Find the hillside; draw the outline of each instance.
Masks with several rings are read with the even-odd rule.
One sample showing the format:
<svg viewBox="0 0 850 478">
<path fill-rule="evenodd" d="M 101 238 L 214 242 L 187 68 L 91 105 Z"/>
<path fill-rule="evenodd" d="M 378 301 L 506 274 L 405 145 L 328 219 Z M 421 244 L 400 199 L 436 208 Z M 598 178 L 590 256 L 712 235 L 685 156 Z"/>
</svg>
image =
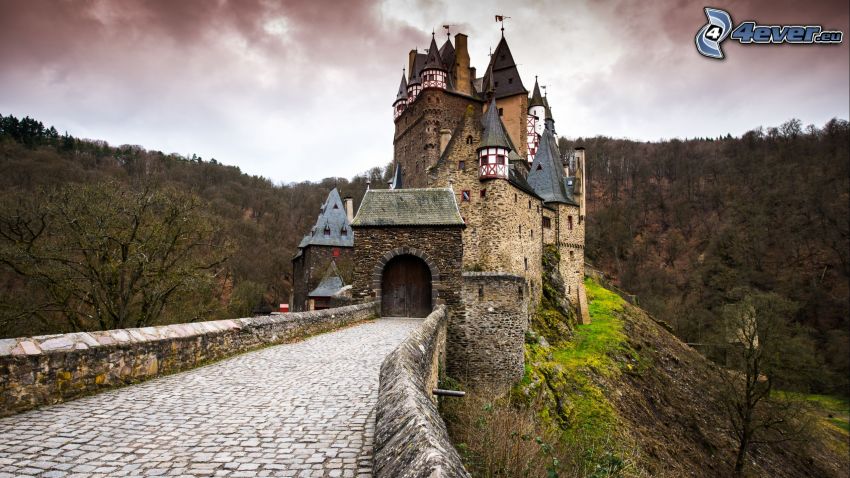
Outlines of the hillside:
<svg viewBox="0 0 850 478">
<path fill-rule="evenodd" d="M 387 187 L 384 178 L 389 172 L 376 167 L 352 179 L 328 178 L 319 182 L 274 184 L 268 179 L 243 173 L 238 167 L 220 164 L 217 160 L 151 151 L 135 145 L 112 146 L 103 141 L 82 139 L 58 131 L 34 119 L 0 115 L 0 337 L 37 335 L 103 328 L 96 320 L 89 324 L 73 323 L 56 310 L 64 305 L 49 301 L 42 285 L 15 272 L 20 251 L 15 251 L 15 223 L 23 212 L 37 220 L 43 215 L 46 202 L 52 197 L 66 193 L 77 194 L 86 188 L 93 188 L 104 198 L 115 192 L 131 196 L 145 190 L 159 193 L 172 202 L 197 202 L 197 213 L 213 225 L 217 243 L 227 248 L 226 261 L 207 272 L 205 283 L 172 297 L 167 312 L 153 323 L 170 323 L 227 318 L 269 311 L 278 304 L 289 302 L 291 259 L 302 236 L 315 222 L 318 210 L 331 188 L 338 187 L 342 196 L 352 196 L 358 205 L 370 179 L 374 188 Z M 48 227 L 40 240 L 68 247 L 61 233 Z M 94 210 L 107 204 L 91 204 Z"/>
<path fill-rule="evenodd" d="M 593 280 L 587 279 L 592 324 L 578 325 L 563 315 L 560 333 L 541 323 L 540 316 L 558 314 L 546 301 L 532 326 L 526 345 L 526 375 L 508 397 L 494 398 L 496 394 L 487 390 L 471 390 L 466 402 L 445 402 L 444 411 L 453 438 L 474 476 L 604 476 L 717 477 L 732 476 L 737 448 L 729 424 L 719 367 L 682 342 L 643 310 L 631 305 Z M 850 472 L 850 443 L 847 402 L 842 400 L 824 407 L 824 399 L 805 402 L 801 423 L 807 424 L 803 433 L 779 437 L 786 441 L 753 445 L 744 476 L 785 477 L 842 477 Z"/>
<path fill-rule="evenodd" d="M 579 144 L 587 148 L 588 217 L 586 253 L 588 261 L 612 276 L 617 286 L 637 296 L 639 304 L 656 317 L 671 325 L 676 335 L 712 358 L 717 352 L 712 337 L 723 329 L 722 311 L 744 289 L 773 292 L 793 306 L 795 323 L 806 333 L 812 360 L 801 366 L 797 386 L 820 393 L 850 395 L 850 289 L 850 125 L 846 120 L 834 119 L 821 126 L 805 126 L 793 119 L 775 127 L 757 128 L 739 137 L 701 138 L 645 142 L 599 137 L 560 141 L 563 152 Z"/>
</svg>

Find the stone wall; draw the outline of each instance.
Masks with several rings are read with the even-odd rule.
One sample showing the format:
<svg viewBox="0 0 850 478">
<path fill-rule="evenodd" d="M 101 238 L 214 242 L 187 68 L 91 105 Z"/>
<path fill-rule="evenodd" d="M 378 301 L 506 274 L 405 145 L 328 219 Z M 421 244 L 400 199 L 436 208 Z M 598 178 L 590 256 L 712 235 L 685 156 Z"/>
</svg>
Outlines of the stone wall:
<svg viewBox="0 0 850 478">
<path fill-rule="evenodd" d="M 230 320 L 192 323 L 142 328 L 89 332 L 0 340 L 0 417 L 47 404 L 56 403 L 111 387 L 137 382 L 160 375 L 181 371 L 248 350 L 338 328 L 374 316 L 377 303 L 371 303 L 313 312 L 292 313 Z"/>
<path fill-rule="evenodd" d="M 466 223 L 463 233 L 463 271 L 500 271 L 525 277 L 532 299 L 528 304 L 533 310 L 539 302 L 541 291 L 541 265 L 543 237 L 542 219 L 544 210 L 541 200 L 516 187 L 506 180 L 501 179 L 479 180 L 476 150 L 480 135 L 474 124 L 481 120 L 467 113 L 463 123 L 450 144 L 443 159 L 429 173 L 429 180 L 433 186 L 446 186 L 451 180 L 460 212 Z M 468 136 L 472 139 L 469 144 L 465 141 Z M 557 225 L 552 221 L 552 230 Z M 553 211 L 545 210 L 552 216 Z M 463 195 L 468 192 L 468 199 Z"/>
<path fill-rule="evenodd" d="M 566 289 L 565 294 L 569 301 L 578 307 L 580 300 L 579 296 L 582 292 L 584 276 L 584 221 L 579 221 L 579 207 L 565 204 L 558 204 L 558 246 L 561 258 L 559 270 L 565 282 Z M 572 218 L 572 228 L 570 228 L 570 218 Z"/>
<path fill-rule="evenodd" d="M 440 156 L 440 131 L 446 129 L 453 131 L 462 119 L 467 107 L 471 105 L 480 114 L 482 107 L 482 100 L 453 92 L 433 89 L 424 90 L 395 122 L 394 149 L 394 160 L 402 166 L 403 183 L 405 188 L 435 187 L 428 185 L 426 171 L 437 163 Z M 446 187 L 444 183 L 438 187 Z"/>
<path fill-rule="evenodd" d="M 437 386 L 440 369 L 445 359 L 447 328 L 447 308 L 439 305 L 404 342 L 385 359 L 381 367 L 379 393 L 376 409 L 376 426 L 374 442 L 374 477 L 379 478 L 449 478 L 470 476 L 463 467 L 460 457 L 450 442 L 445 425 L 438 411 L 435 398 L 431 392 Z"/>
<path fill-rule="evenodd" d="M 465 314 L 451 318 L 451 327 L 457 331 L 449 345 L 452 358 L 447 368 L 448 375 L 470 384 L 491 386 L 497 388 L 507 387 L 522 378 L 524 371 L 524 339 L 529 325 L 528 314 L 529 291 L 523 277 L 501 273 L 483 272 L 465 272 L 463 276 L 463 298 L 465 305 Z"/>
<path fill-rule="evenodd" d="M 354 226 L 357 239 L 354 264 L 355 274 L 352 291 L 352 300 L 361 301 L 381 300 L 381 275 L 385 264 L 396 255 L 411 254 L 423 259 L 432 270 L 432 300 L 434 304 L 445 303 L 453 315 L 462 309 L 460 294 L 463 247 L 461 240 L 461 227 L 456 226 L 410 227 L 372 227 Z"/>
</svg>

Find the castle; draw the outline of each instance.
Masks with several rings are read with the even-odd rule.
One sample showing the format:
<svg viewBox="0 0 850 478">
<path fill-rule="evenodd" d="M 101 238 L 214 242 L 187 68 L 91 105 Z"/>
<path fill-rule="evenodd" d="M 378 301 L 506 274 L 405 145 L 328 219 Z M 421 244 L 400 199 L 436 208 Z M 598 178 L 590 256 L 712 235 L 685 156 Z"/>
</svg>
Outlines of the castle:
<svg viewBox="0 0 850 478">
<path fill-rule="evenodd" d="M 327 282 L 330 261 L 353 258 L 353 273 L 343 281 L 352 285 L 351 300 L 381 299 L 382 315 L 424 316 L 439 302 L 450 308 L 449 343 L 456 343 L 454 364 L 479 373 L 495 368 L 480 342 L 485 341 L 478 323 L 497 309 L 515 319 L 494 327 L 508 330 L 509 339 L 502 348 L 518 347 L 508 373 L 516 375 L 517 352 L 521 372 L 522 335 L 542 296 L 542 258 L 545 245 L 559 249 L 559 269 L 565 283 L 563 292 L 585 322 L 588 316 L 584 288 L 585 160 L 583 147 L 567 154 L 559 150 L 551 108 L 536 79 L 531 94 L 524 85 L 503 32 L 482 77 L 471 64 L 465 34 L 457 34 L 439 47 L 434 34 L 427 52 L 411 51 L 393 104 L 394 136 L 394 174 L 390 189 L 368 189 L 355 218 L 350 204 L 343 204 L 336 190 L 331 192 L 314 227 L 302 242 L 293 264 L 296 282 L 292 309 L 303 310 L 320 298 L 319 281 Z"/>
</svg>

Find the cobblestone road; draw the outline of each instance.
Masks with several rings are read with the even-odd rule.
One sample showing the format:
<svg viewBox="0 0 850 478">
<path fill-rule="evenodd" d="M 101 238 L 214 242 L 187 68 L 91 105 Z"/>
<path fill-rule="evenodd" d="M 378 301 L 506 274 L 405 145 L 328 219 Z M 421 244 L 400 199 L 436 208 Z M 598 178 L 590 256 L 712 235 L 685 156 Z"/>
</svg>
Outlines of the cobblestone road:
<svg viewBox="0 0 850 478">
<path fill-rule="evenodd" d="M 213 365 L 121 389 L 0 419 L 0 478 L 29 476 L 50 477 L 201 476 L 252 477 L 256 476 L 339 477 L 371 476 L 371 452 L 379 368 L 383 358 L 403 340 L 419 319 L 383 319 L 290 344 L 281 345 L 234 357 Z"/>
</svg>

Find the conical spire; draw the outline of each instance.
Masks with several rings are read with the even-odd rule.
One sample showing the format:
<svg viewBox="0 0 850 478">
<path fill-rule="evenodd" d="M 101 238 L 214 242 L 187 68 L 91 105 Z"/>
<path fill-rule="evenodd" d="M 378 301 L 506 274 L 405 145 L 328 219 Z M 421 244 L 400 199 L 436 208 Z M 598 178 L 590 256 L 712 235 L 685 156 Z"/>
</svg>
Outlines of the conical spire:
<svg viewBox="0 0 850 478">
<path fill-rule="evenodd" d="M 484 129 L 479 149 L 487 147 L 500 147 L 510 150 L 511 148 L 498 113 L 498 109 L 494 98 L 491 100 L 487 111 L 482 119 L 482 125 Z"/>
<path fill-rule="evenodd" d="M 406 100 L 408 98 L 407 91 L 407 83 L 405 74 L 403 69 L 401 80 L 397 95 L 396 101 L 402 100 Z"/>
<path fill-rule="evenodd" d="M 445 71 L 445 67 L 442 60 L 439 49 L 437 46 L 435 38 L 434 33 L 432 33 L 432 38 L 428 52 L 427 56 L 427 60 L 423 68 L 423 69 L 437 69 Z"/>
<path fill-rule="evenodd" d="M 530 108 L 536 106 L 545 106 L 543 98 L 540 92 L 540 89 L 537 78 L 535 75 L 535 82 L 532 97 L 529 103 L 528 107 Z"/>
<path fill-rule="evenodd" d="M 557 147 L 555 138 L 549 130 L 545 130 L 541 137 L 539 146 L 529 172 L 527 180 L 537 194 L 546 202 L 555 202 L 573 204 L 564 189 L 564 178 L 563 167 L 557 153 Z"/>
</svg>

